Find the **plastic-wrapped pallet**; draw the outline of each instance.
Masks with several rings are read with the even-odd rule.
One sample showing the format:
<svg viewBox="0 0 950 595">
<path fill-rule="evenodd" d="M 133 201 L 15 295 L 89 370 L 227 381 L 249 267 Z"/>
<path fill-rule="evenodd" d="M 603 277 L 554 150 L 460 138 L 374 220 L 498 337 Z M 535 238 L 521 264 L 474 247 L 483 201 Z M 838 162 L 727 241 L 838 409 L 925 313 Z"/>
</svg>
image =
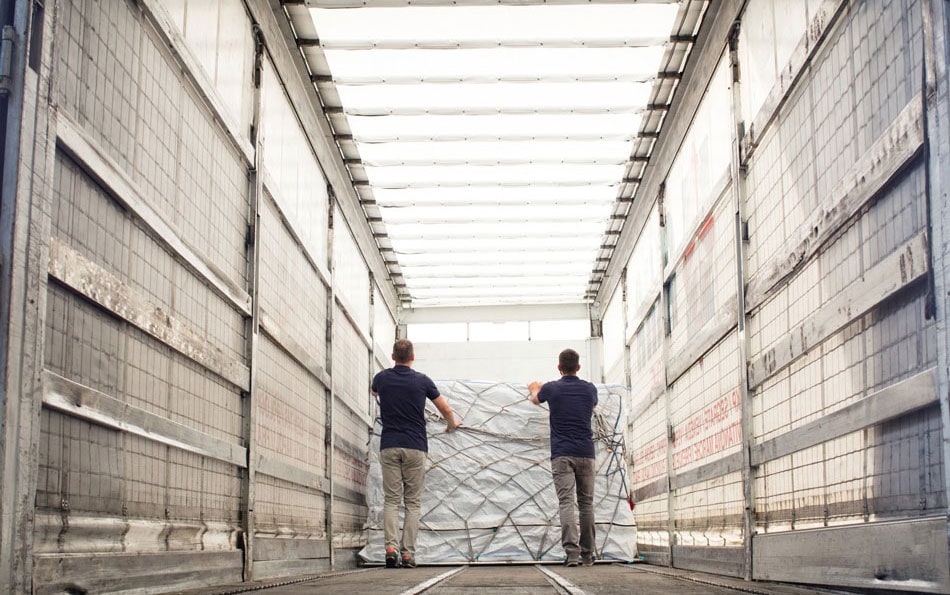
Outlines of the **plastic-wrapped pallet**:
<svg viewBox="0 0 950 595">
<path fill-rule="evenodd" d="M 462 420 L 463 427 L 453 433 L 444 433 L 444 424 L 431 403 L 427 406 L 429 445 L 428 464 L 415 557 L 418 563 L 482 563 L 560 561 L 565 557 L 561 546 L 557 499 L 551 476 L 548 410 L 546 405 L 536 406 L 528 402 L 526 385 L 438 380 L 436 385 Z M 626 426 L 623 387 L 598 385 L 599 399 L 593 421 L 597 466 L 594 505 L 597 532 L 596 553 L 601 558 L 629 562 L 636 557 L 636 525 L 627 499 L 629 486 L 624 459 L 623 431 Z M 384 502 L 378 447 L 381 427 L 377 418 L 370 446 L 370 473 L 367 483 L 368 543 L 359 556 L 367 564 L 384 562 L 383 507 Z"/>
</svg>

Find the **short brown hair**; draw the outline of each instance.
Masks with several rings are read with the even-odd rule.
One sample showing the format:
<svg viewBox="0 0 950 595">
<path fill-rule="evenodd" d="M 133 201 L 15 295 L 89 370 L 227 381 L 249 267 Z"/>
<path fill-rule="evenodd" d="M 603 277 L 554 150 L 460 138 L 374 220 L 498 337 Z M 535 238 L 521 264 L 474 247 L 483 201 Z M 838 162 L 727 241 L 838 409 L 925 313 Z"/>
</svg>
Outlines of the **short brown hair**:
<svg viewBox="0 0 950 595">
<path fill-rule="evenodd" d="M 413 360 L 414 353 L 413 344 L 407 339 L 399 339 L 394 343 L 392 357 L 396 364 L 406 364 Z"/>
<path fill-rule="evenodd" d="M 566 374 L 573 374 L 577 372 L 579 368 L 579 355 L 574 349 L 564 349 L 559 355 L 559 362 L 558 366 L 560 371 Z"/>
</svg>

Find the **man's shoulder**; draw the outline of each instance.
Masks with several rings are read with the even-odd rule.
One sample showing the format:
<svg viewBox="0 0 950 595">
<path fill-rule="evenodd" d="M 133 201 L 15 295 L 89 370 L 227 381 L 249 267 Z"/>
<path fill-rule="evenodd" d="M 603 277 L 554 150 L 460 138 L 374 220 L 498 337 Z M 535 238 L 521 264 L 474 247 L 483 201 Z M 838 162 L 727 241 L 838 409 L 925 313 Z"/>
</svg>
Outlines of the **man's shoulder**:
<svg viewBox="0 0 950 595">
<path fill-rule="evenodd" d="M 434 386 L 434 383 L 431 378 L 424 373 L 411 368 L 405 373 L 407 380 L 417 386 L 430 384 Z"/>
<path fill-rule="evenodd" d="M 579 392 L 583 393 L 587 393 L 596 397 L 598 393 L 596 385 L 588 381 L 575 376 L 575 380 L 571 382 L 571 392 L 575 394 Z"/>
<path fill-rule="evenodd" d="M 409 367 L 408 374 L 415 379 L 421 379 L 423 378 L 428 379 L 428 376 L 424 373 L 419 371 Z"/>
<path fill-rule="evenodd" d="M 580 383 L 580 385 L 585 387 L 586 388 L 592 388 L 596 390 L 596 385 L 589 381 L 576 376 L 575 375 L 576 380 Z"/>
<path fill-rule="evenodd" d="M 563 376 L 557 380 L 547 384 L 553 384 L 562 386 L 567 385 L 571 385 L 575 386 L 580 385 L 586 387 L 592 387 L 596 389 L 596 385 L 575 375 Z"/>
</svg>

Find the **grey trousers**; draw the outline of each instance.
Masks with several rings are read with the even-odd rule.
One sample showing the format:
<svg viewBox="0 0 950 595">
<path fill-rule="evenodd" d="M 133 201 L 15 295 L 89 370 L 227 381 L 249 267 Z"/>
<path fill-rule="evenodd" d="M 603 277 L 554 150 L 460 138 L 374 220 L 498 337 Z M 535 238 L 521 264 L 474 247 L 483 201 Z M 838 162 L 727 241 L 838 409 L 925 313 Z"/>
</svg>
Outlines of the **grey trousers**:
<svg viewBox="0 0 950 595">
<path fill-rule="evenodd" d="M 590 458 L 561 456 L 552 459 L 552 471 L 554 484 L 558 498 L 563 550 L 570 559 L 578 556 L 589 557 L 594 554 L 595 530 L 595 518 L 593 510 L 594 478 L 595 460 Z M 575 513 L 575 491 L 577 508 L 580 516 L 580 533 Z"/>
<path fill-rule="evenodd" d="M 425 479 L 426 453 L 419 450 L 403 448 L 388 448 L 380 450 L 380 457 L 384 494 L 384 535 L 386 548 L 393 548 L 405 555 L 415 556 L 415 545 L 420 517 L 421 499 Z M 403 499 L 405 504 L 405 517 L 401 542 L 398 537 L 399 521 L 399 507 Z"/>
</svg>

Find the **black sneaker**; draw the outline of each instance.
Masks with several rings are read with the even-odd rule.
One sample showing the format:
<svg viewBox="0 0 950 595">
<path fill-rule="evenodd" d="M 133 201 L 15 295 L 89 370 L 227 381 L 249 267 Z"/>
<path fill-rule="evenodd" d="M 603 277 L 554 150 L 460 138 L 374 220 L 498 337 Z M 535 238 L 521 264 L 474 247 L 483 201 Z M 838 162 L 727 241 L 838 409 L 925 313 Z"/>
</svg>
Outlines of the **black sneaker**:
<svg viewBox="0 0 950 595">
<path fill-rule="evenodd" d="M 594 557 L 592 556 L 582 556 L 581 559 L 580 564 L 583 566 L 593 566 L 595 561 Z"/>
<path fill-rule="evenodd" d="M 579 565 L 579 558 L 576 556 L 568 556 L 564 564 L 568 567 L 575 567 Z"/>
<path fill-rule="evenodd" d="M 416 568 L 416 562 L 413 556 L 409 555 L 403 555 L 402 560 L 402 566 L 405 568 Z"/>
<path fill-rule="evenodd" d="M 385 561 L 387 568 L 394 568 L 398 566 L 398 554 L 394 548 L 386 548 Z"/>
</svg>

